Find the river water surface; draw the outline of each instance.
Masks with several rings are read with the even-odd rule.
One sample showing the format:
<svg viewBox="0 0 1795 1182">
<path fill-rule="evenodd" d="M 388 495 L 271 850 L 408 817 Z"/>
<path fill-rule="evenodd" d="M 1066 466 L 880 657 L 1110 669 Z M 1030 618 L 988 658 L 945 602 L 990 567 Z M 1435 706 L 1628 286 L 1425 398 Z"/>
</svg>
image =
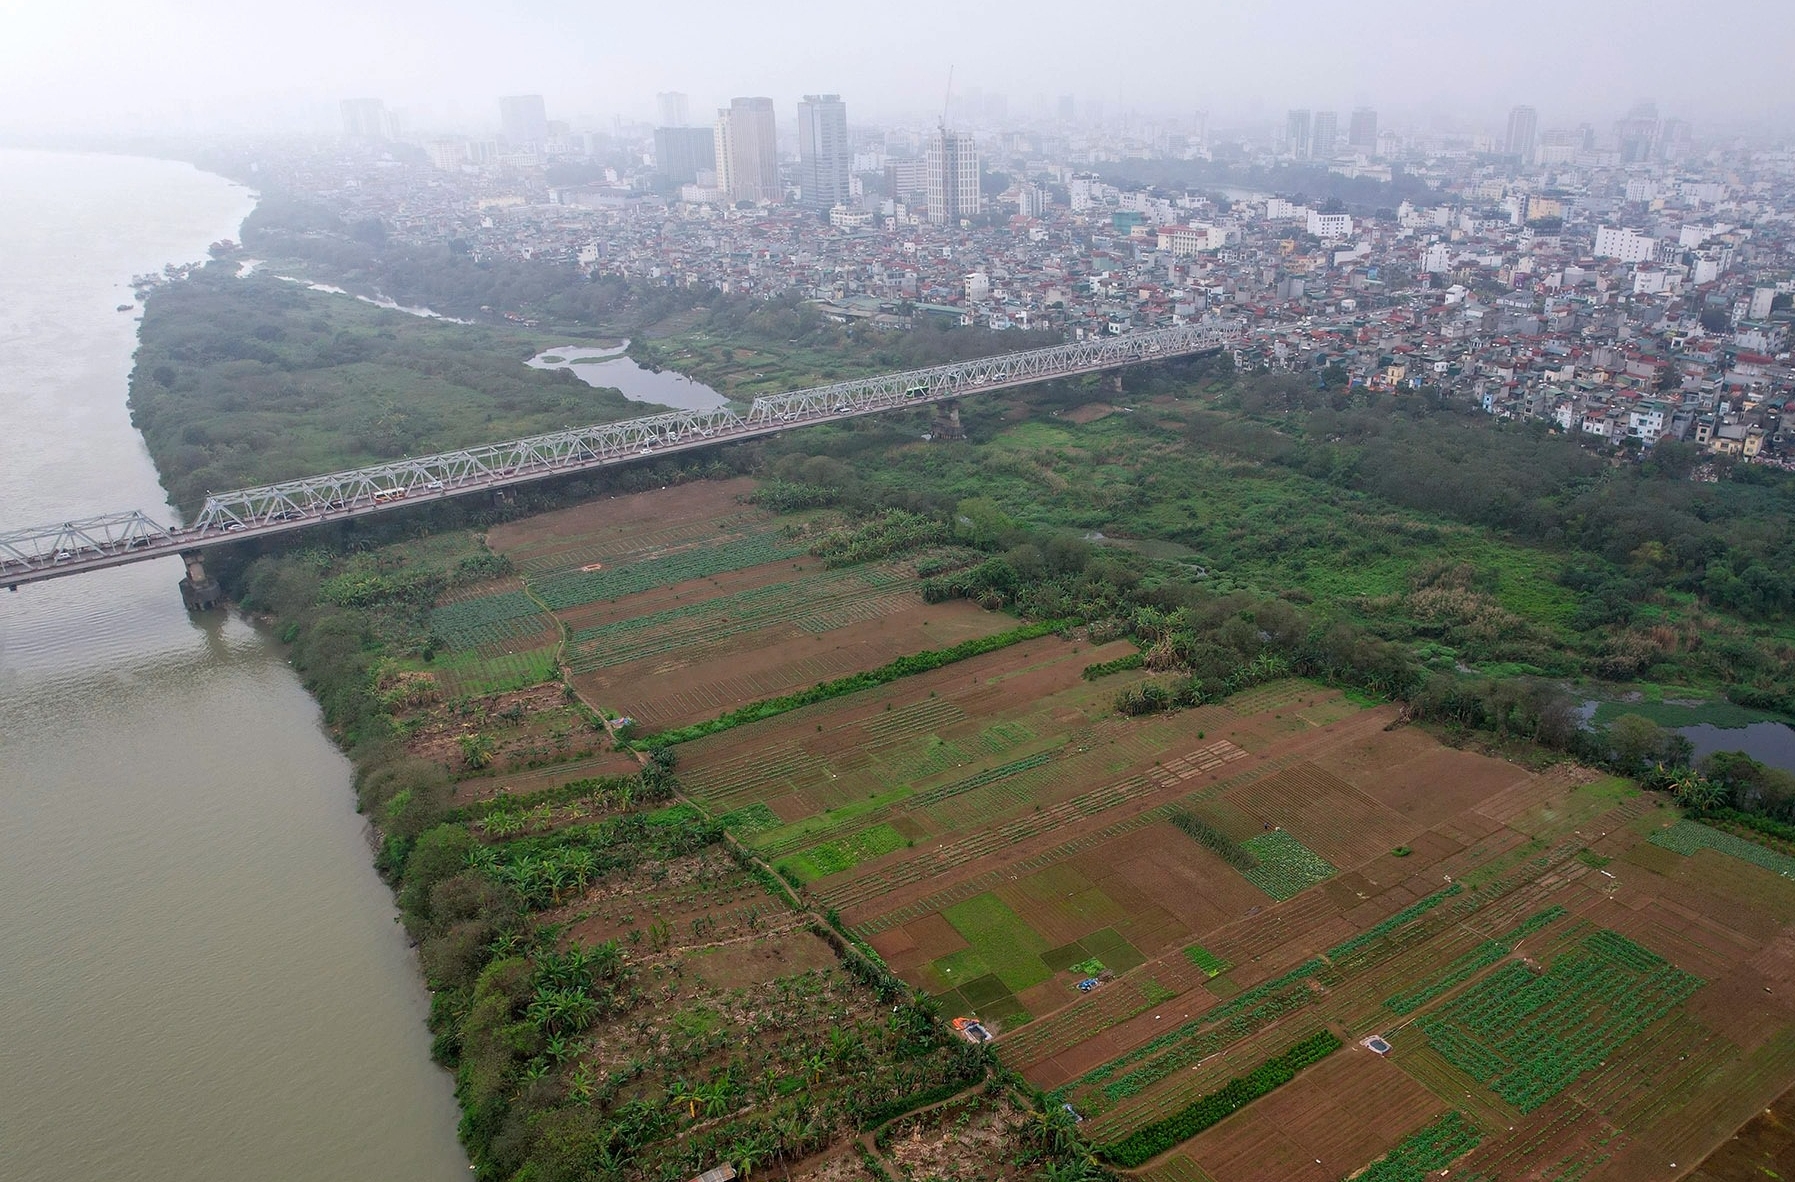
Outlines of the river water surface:
<svg viewBox="0 0 1795 1182">
<path fill-rule="evenodd" d="M 466 1179 L 449 1077 L 429 1063 L 425 994 L 352 804 L 349 767 L 322 732 L 317 711 L 274 645 L 238 619 L 188 616 L 176 593 L 180 564 L 171 558 L 0 594 L 0 1117 L 0 1177 L 10 1182 L 90 1182 L 432 1180 Z M 135 341 L 130 276 L 202 257 L 209 241 L 232 236 L 253 202 L 247 190 L 180 164 L 127 158 L 0 151 L 0 531 L 113 509 L 142 508 L 167 517 L 165 496 L 127 413 L 126 382 Z"/>
</svg>

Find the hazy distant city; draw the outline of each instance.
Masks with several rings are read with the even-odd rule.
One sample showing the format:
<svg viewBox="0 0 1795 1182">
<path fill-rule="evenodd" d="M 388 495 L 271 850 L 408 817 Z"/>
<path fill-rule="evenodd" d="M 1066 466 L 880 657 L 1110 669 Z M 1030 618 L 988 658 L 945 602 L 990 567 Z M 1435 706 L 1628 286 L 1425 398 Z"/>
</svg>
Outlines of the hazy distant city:
<svg viewBox="0 0 1795 1182">
<path fill-rule="evenodd" d="M 947 78 L 934 121 L 882 126 L 856 117 L 852 93 L 738 97 L 716 108 L 674 90 L 654 94 L 655 120 L 592 130 L 565 119 L 539 94 L 496 98 L 496 134 L 412 134 L 402 113 L 375 96 L 342 99 L 340 136 L 255 142 L 222 150 L 235 174 L 323 200 L 349 224 L 374 222 L 403 244 L 451 244 L 475 257 L 551 260 L 652 285 L 809 302 L 831 319 L 900 333 L 932 320 L 982 328 L 1046 331 L 1070 340 L 1223 318 L 1250 329 L 1236 364 L 1332 374 L 1371 389 L 1441 388 L 1499 416 L 1537 419 L 1617 445 L 1688 439 L 1713 451 L 1769 460 L 1782 452 L 1781 403 L 1791 391 L 1788 345 L 1795 153 L 1710 132 L 1644 99 L 1599 121 L 1569 121 L 1521 103 L 1489 127 L 1444 133 L 1390 121 L 1372 107 L 1294 108 L 1250 127 L 1213 123 L 1204 111 L 1152 119 L 1070 92 L 1040 110 Z"/>
</svg>

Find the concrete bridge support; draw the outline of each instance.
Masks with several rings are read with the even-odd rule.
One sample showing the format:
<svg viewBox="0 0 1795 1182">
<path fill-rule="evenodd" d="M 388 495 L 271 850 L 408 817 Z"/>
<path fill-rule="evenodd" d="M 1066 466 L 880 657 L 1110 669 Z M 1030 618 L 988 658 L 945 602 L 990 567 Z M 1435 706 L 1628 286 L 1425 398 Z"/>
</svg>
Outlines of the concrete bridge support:
<svg viewBox="0 0 1795 1182">
<path fill-rule="evenodd" d="M 206 611 L 223 603 L 223 592 L 219 584 L 206 573 L 203 564 L 203 552 L 196 550 L 183 552 L 181 556 L 187 572 L 179 585 L 183 601 L 189 611 Z"/>
</svg>

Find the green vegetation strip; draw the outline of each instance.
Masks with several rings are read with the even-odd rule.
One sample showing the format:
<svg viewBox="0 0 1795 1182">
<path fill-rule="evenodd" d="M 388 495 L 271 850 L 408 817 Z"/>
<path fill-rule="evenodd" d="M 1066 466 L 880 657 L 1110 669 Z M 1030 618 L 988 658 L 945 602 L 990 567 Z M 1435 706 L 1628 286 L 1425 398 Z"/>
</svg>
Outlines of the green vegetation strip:
<svg viewBox="0 0 1795 1182">
<path fill-rule="evenodd" d="M 1687 999 L 1705 981 L 1675 967 L 1631 940 L 1607 930 L 1597 931 L 1538 975 L 1518 961 L 1507 964 L 1418 1025 L 1437 1053 L 1525 1113 L 1538 1108 L 1585 1072 L 1608 1059 L 1623 1044 Z"/>
<path fill-rule="evenodd" d="M 823 843 L 778 862 L 775 867 L 790 880 L 805 883 L 844 871 L 861 862 L 905 847 L 906 839 L 888 824 L 880 824 L 840 840 Z"/>
<path fill-rule="evenodd" d="M 1336 873 L 1336 868 L 1303 845 L 1286 831 L 1281 829 L 1249 839 L 1240 846 L 1257 861 L 1251 869 L 1242 869 L 1242 874 L 1258 888 L 1279 901 L 1287 900 Z"/>
<path fill-rule="evenodd" d="M 1103 1084 L 1124 1069 L 1147 1060 L 1144 1065 L 1104 1085 L 1103 1095 L 1112 1101 L 1127 1098 L 1240 1039 L 1247 1037 L 1279 1018 L 1311 1003 L 1316 996 L 1310 983 L 1319 974 L 1355 961 L 1365 950 L 1409 924 L 1463 889 L 1456 883 L 1413 904 L 1357 936 L 1327 950 L 1323 957 L 1312 958 L 1280 976 L 1262 983 L 1089 1072 L 1053 1093 L 1057 1103 L 1079 1087 Z M 1185 954 L 1207 971 L 1208 967 L 1188 950 Z"/>
<path fill-rule="evenodd" d="M 1084 680 L 1091 681 L 1112 674 L 1140 668 L 1144 665 L 1144 654 L 1136 652 L 1108 661 L 1090 664 L 1084 668 L 1081 675 Z"/>
<path fill-rule="evenodd" d="M 1213 978 L 1231 967 L 1229 962 L 1214 955 L 1199 945 L 1194 944 L 1183 949 L 1184 954 L 1189 961 L 1205 972 L 1208 977 Z"/>
<path fill-rule="evenodd" d="M 1126 1168 L 1138 1167 L 1155 1156 L 1196 1135 L 1294 1078 L 1301 1070 L 1341 1048 L 1341 1041 L 1329 1031 L 1319 1031 L 1259 1066 L 1247 1075 L 1235 1078 L 1218 1091 L 1207 1094 L 1174 1115 L 1138 1129 L 1119 1142 L 1099 1148 L 1102 1156 L 1113 1164 Z"/>
<path fill-rule="evenodd" d="M 1505 937 L 1486 941 L 1452 963 L 1438 976 L 1416 988 L 1386 1000 L 1384 1007 L 1399 1015 L 1410 1014 L 1510 954 L 1520 939 L 1563 916 L 1565 912 L 1562 907 L 1553 906 L 1528 919 Z"/>
<path fill-rule="evenodd" d="M 1170 818 L 1171 823 L 1200 845 L 1243 874 L 1258 869 L 1260 864 L 1258 858 L 1242 846 L 1194 815 L 1181 810 L 1172 814 Z"/>
<path fill-rule="evenodd" d="M 1414 903 L 1356 936 L 1328 949 L 1324 955 L 1331 964 L 1337 967 L 1353 959 L 1363 950 L 1400 928 L 1414 921 L 1446 900 L 1462 892 L 1461 884 L 1453 884 Z"/>
<path fill-rule="evenodd" d="M 755 803 L 723 814 L 716 818 L 719 825 L 739 836 L 751 835 L 766 832 L 779 827 L 781 823 L 779 819 L 764 802 Z"/>
<path fill-rule="evenodd" d="M 1654 833 L 1649 838 L 1651 843 L 1687 856 L 1704 849 L 1710 849 L 1766 869 L 1785 877 L 1795 877 L 1795 859 L 1740 837 L 1691 821 L 1683 820 L 1668 828 Z"/>
<path fill-rule="evenodd" d="M 902 657 L 879 668 L 819 684 L 807 690 L 750 704 L 708 721 L 666 731 L 654 737 L 653 745 L 666 746 L 689 741 L 820 702 L 880 685 L 1060 631 L 1075 623 L 1070 620 L 1052 620 L 1026 625 L 984 637 L 972 639 L 946 649 L 928 650 Z"/>
<path fill-rule="evenodd" d="M 516 621 L 540 617 L 542 608 L 523 591 L 509 591 L 447 604 L 433 610 L 430 615 L 430 630 L 449 648 L 466 649 L 487 641 L 508 638 L 519 631 Z M 526 630 L 530 633 L 541 631 L 547 622 L 538 618 L 533 626 Z"/>
<path fill-rule="evenodd" d="M 1456 1160 L 1476 1147 L 1482 1139 L 1482 1131 L 1459 1110 L 1450 1110 L 1405 1139 L 1355 1177 L 1355 1182 L 1419 1182 L 1443 1170 Z"/>
</svg>

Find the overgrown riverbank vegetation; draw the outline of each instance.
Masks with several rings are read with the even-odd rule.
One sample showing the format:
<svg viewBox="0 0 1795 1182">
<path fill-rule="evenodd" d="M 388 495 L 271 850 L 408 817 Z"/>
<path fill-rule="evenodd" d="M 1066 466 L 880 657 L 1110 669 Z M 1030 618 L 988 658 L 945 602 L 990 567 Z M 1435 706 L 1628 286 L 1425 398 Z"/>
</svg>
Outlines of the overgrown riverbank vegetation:
<svg viewBox="0 0 1795 1182">
<path fill-rule="evenodd" d="M 1544 1151 L 1591 1170 L 1675 1124 L 1680 1145 L 1709 1144 L 1791 1079 L 1795 1063 L 1735 1049 L 1788 1043 L 1781 1016 L 1728 1017 L 1718 997 L 1775 935 L 1738 917 L 1795 914 L 1777 859 L 1795 851 L 1795 783 L 1747 760 L 1717 759 L 1695 772 L 1675 734 L 1625 711 L 1585 729 L 1571 685 L 1598 678 L 1787 709 L 1786 483 L 1752 470 L 1703 485 L 1680 479 L 1674 451 L 1642 468 L 1609 468 L 1562 439 L 1509 429 L 1428 399 L 1353 394 L 1205 360 L 1130 371 L 1122 394 L 1089 380 L 965 402 L 966 439 L 922 441 L 927 412 L 824 427 L 547 484 L 510 501 L 414 509 L 219 564 L 243 605 L 270 618 L 357 767 L 357 790 L 432 988 L 436 1056 L 456 1073 L 469 1153 L 486 1179 L 685 1179 L 715 1163 L 812 1179 L 951 1176 L 1101 1178 L 1097 1152 L 1168 1181 L 1236 1159 L 1243 1178 L 1274 1177 L 1280 1133 L 1253 1124 L 1263 1103 L 1346 1107 L 1303 1133 L 1303 1152 L 1357 1165 L 1409 1155 L 1495 1177 Z M 1663 1007 L 1616 1024 L 1599 1055 L 1539 1065 L 1472 1006 L 1510 986 L 1541 999 L 1538 1045 L 1562 1043 L 1554 1006 L 1585 1003 L 1616 964 L 1667 977 L 1683 970 Z M 360 457 L 346 398 L 263 421 L 269 458 L 237 448 L 243 483 L 276 477 L 294 439 L 335 467 Z M 661 308 L 635 310 L 735 322 L 717 367 L 780 351 L 780 307 Z M 202 349 L 155 413 L 195 417 L 242 359 Z M 1443 747 L 1404 720 L 1525 754 L 1542 772 Z M 784 355 L 813 374 L 855 346 L 831 327 Z M 1572 1083 L 1607 1107 L 1602 1137 L 1549 1102 Z M 1389 1061 L 1350 1045 L 1402 1010 L 1416 1015 Z M 1663 787 L 1706 825 L 1681 822 L 1655 798 L 1580 762 Z M 944 1020 L 977 1014 L 999 1033 L 994 1055 L 953 1033 Z M 179 472 L 190 443 L 162 428 L 146 435 L 164 472 Z M 1642 1098 L 1705 1088 L 1728 1099 L 1673 1115 Z M 250 294 L 257 325 L 291 326 L 306 306 Z M 1714 942 L 1687 938 L 1689 908 L 1743 927 Z M 413 451 L 445 446 L 474 416 L 422 424 Z M 240 298 L 224 276 L 150 299 Z M 1638 897 L 1623 917 L 1601 868 L 1618 862 Z"/>
<path fill-rule="evenodd" d="M 551 341 L 511 329 L 449 324 L 378 308 L 338 294 L 316 292 L 265 273 L 239 278 L 233 262 L 215 262 L 180 281 L 161 286 L 147 298 L 130 394 L 134 422 L 144 435 L 177 505 L 191 515 L 209 492 L 238 488 L 642 413 L 642 408 L 615 391 L 590 388 L 566 370 L 538 370 L 522 364 Z"/>
</svg>

